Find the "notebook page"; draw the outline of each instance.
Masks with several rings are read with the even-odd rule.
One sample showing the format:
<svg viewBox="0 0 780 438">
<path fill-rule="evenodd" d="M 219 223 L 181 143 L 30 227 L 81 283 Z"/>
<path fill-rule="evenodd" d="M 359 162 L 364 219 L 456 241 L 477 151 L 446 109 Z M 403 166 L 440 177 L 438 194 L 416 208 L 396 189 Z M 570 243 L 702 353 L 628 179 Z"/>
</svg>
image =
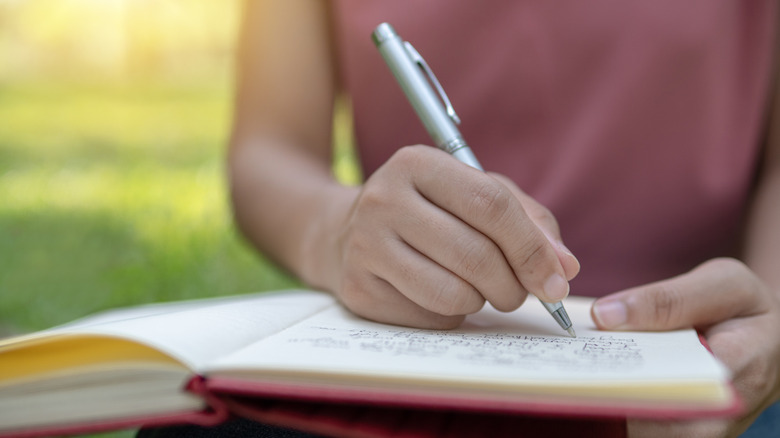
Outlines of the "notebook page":
<svg viewBox="0 0 780 438">
<path fill-rule="evenodd" d="M 153 305 L 117 310 L 95 315 L 58 328 L 35 334 L 30 337 L 42 337 L 54 334 L 85 334 L 114 336 L 138 341 L 168 353 L 194 370 L 200 370 L 206 363 L 281 330 L 326 308 L 337 305 L 335 299 L 326 293 L 311 291 L 281 291 L 270 293 L 261 293 L 230 297 Z"/>
<path fill-rule="evenodd" d="M 607 332 L 597 330 L 589 315 L 591 299 L 572 297 L 564 302 L 579 337 L 570 338 L 535 299 L 531 299 L 515 312 L 501 313 L 488 306 L 477 314 L 469 316 L 460 328 L 447 331 L 425 330 L 385 325 L 363 320 L 338 307 L 334 307 L 264 340 L 251 345 L 215 363 L 211 371 L 219 373 L 229 370 L 292 370 L 375 376 L 413 376 L 424 379 L 487 382 L 502 384 L 530 382 L 554 385 L 569 382 L 609 382 L 719 380 L 727 378 L 727 370 L 704 348 L 693 330 L 665 332 Z"/>
</svg>

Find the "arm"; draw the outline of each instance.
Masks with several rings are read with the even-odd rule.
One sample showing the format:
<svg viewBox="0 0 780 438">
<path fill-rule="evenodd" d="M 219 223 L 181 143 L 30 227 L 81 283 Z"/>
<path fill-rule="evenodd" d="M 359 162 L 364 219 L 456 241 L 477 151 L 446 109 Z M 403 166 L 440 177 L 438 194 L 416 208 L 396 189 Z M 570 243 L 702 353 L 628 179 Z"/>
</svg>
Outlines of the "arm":
<svg viewBox="0 0 780 438">
<path fill-rule="evenodd" d="M 775 292 L 780 295 L 780 232 L 780 73 L 775 85 L 775 95 L 773 109 L 771 114 L 768 141 L 761 172 L 761 177 L 751 209 L 747 224 L 747 230 L 744 255 L 747 265 L 751 267 L 757 275 L 770 285 Z"/>
<path fill-rule="evenodd" d="M 575 258 L 563 248 L 553 217 L 504 178 L 480 172 L 461 163 L 440 150 L 426 146 L 399 147 L 399 151 L 359 188 L 342 187 L 330 175 L 330 133 L 333 100 L 338 86 L 331 45 L 327 3 L 310 0 L 247 1 L 242 33 L 235 119 L 229 154 L 230 185 L 236 221 L 251 243 L 312 286 L 333 292 L 345 305 L 359 315 L 379 321 L 426 327 L 453 327 L 488 301 L 501 310 L 518 308 L 529 291 L 548 301 L 557 301 L 568 293 L 568 282 L 579 268 Z"/>
<path fill-rule="evenodd" d="M 346 191 L 334 181 L 330 173 L 330 134 L 336 75 L 331 61 L 330 32 L 326 19 L 326 4 L 322 2 L 248 1 L 245 5 L 240 41 L 235 116 L 228 158 L 230 185 L 235 218 L 242 232 L 254 245 L 297 274 L 306 274 L 301 268 L 301 260 L 307 252 L 305 246 L 307 231 L 326 205 L 326 200 L 340 199 Z"/>
</svg>

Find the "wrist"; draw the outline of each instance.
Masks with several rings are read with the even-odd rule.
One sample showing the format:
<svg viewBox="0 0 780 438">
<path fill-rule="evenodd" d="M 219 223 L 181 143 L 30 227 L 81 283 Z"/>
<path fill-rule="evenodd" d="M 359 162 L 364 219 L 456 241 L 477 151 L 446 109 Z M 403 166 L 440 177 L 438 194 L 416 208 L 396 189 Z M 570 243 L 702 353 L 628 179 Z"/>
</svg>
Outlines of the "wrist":
<svg viewBox="0 0 780 438">
<path fill-rule="evenodd" d="M 323 194 L 317 197 L 317 201 L 320 205 L 316 208 L 317 214 L 313 215 L 302 235 L 297 258 L 300 262 L 297 274 L 305 283 L 315 288 L 335 293 L 339 289 L 342 267 L 342 259 L 339 248 L 339 242 L 343 227 L 347 221 L 350 209 L 359 192 L 359 187 L 350 187 L 338 185 L 326 190 Z"/>
</svg>

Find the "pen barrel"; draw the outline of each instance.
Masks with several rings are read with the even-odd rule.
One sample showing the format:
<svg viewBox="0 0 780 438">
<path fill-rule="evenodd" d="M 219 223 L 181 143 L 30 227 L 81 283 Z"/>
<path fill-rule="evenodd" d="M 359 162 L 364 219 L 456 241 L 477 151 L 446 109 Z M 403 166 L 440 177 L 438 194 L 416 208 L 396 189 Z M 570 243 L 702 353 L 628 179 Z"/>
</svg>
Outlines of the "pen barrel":
<svg viewBox="0 0 780 438">
<path fill-rule="evenodd" d="M 561 302 L 551 303 L 540 301 L 542 304 L 548 311 L 562 328 L 567 329 L 571 327 L 572 323 L 569 316 Z"/>
<path fill-rule="evenodd" d="M 453 155 L 461 161 L 478 169 L 483 169 L 461 135 L 451 118 L 447 114 L 441 101 L 417 63 L 412 60 L 412 56 L 399 36 L 388 23 L 383 23 L 373 32 L 372 37 L 378 50 L 437 147 Z"/>
<path fill-rule="evenodd" d="M 464 144 L 464 146 L 450 152 L 457 160 L 462 162 L 466 164 L 479 170 L 484 171 L 484 170 L 471 149 L 471 148 Z"/>
</svg>

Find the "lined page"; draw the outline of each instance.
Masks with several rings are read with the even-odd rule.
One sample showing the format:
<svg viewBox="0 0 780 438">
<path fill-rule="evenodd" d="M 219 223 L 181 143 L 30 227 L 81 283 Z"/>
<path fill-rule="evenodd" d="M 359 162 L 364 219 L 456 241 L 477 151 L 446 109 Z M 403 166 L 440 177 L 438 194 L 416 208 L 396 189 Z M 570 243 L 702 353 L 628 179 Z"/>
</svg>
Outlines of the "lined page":
<svg viewBox="0 0 780 438">
<path fill-rule="evenodd" d="M 217 362 L 211 370 L 217 373 L 232 370 L 272 370 L 380 376 L 413 376 L 426 379 L 500 383 L 504 384 L 530 382 L 554 385 L 573 381 L 597 384 L 608 382 L 719 380 L 727 378 L 727 371 L 701 344 L 694 330 L 663 332 L 607 332 L 597 330 L 589 315 L 591 299 L 572 297 L 564 302 L 579 337 L 571 338 L 561 329 L 538 301 L 532 298 L 514 313 L 502 313 L 488 306 L 477 314 L 469 316 L 460 328 L 447 331 L 413 329 L 375 323 L 358 318 L 340 307 L 334 307 Z"/>
</svg>

